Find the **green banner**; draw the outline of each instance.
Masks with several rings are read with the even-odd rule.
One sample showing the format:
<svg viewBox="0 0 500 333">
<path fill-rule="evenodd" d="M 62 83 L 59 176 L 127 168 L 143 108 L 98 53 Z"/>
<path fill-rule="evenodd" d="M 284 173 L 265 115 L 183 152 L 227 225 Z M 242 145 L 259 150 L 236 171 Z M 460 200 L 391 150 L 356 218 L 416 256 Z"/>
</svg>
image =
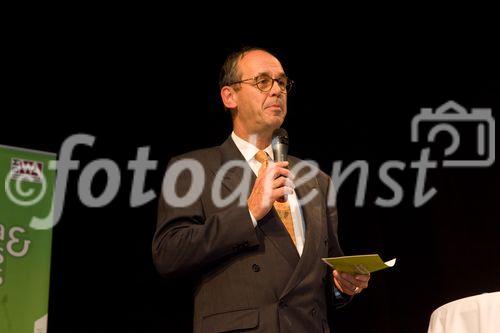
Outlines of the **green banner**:
<svg viewBox="0 0 500 333">
<path fill-rule="evenodd" d="M 48 306 L 52 231 L 50 227 L 40 228 L 40 221 L 51 219 L 55 184 L 55 161 L 55 154 L 39 152 L 4 146 L 0 146 L 0 305 L 0 333 L 43 333 L 47 331 Z"/>
</svg>

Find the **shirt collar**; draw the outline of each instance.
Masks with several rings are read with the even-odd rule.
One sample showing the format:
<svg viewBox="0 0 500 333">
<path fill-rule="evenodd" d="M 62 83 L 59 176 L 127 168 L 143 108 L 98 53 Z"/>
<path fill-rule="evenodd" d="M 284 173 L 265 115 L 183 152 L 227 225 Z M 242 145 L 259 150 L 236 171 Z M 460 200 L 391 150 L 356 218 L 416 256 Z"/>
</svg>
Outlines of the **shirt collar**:
<svg viewBox="0 0 500 333">
<path fill-rule="evenodd" d="M 247 162 L 253 159 L 259 150 L 256 146 L 252 144 L 237 136 L 234 131 L 231 133 L 231 137 L 234 142 L 239 150 L 242 154 Z M 264 150 L 273 161 L 274 157 L 271 145 L 267 146 Z"/>
</svg>

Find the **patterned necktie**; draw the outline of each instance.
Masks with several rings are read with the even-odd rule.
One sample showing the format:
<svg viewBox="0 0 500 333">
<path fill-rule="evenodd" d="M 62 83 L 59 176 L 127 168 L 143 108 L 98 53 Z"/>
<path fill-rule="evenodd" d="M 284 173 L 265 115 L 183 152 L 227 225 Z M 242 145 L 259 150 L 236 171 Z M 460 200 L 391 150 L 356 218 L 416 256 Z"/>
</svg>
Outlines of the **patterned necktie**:
<svg viewBox="0 0 500 333">
<path fill-rule="evenodd" d="M 295 246 L 296 246 L 296 242 L 294 229 L 291 211 L 288 201 L 282 203 L 277 201 L 274 202 L 274 207 L 278 214 L 280 219 L 284 225 L 290 236 Z M 262 164 L 261 167 L 267 167 L 269 161 L 267 154 L 263 150 L 259 150 L 259 152 L 255 155 L 255 159 Z"/>
</svg>

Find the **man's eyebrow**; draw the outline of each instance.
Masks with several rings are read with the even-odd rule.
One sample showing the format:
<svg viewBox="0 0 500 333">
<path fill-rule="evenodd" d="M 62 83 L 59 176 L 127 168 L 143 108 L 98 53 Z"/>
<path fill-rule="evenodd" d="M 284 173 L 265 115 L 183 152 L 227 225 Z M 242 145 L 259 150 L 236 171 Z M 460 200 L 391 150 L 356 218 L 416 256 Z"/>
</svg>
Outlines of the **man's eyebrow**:
<svg viewBox="0 0 500 333">
<path fill-rule="evenodd" d="M 256 76 L 257 77 L 263 75 L 267 75 L 271 77 L 272 77 L 271 73 L 267 71 L 263 72 L 259 72 Z M 286 74 L 283 72 L 279 73 L 276 77 L 281 78 L 286 77 Z"/>
</svg>

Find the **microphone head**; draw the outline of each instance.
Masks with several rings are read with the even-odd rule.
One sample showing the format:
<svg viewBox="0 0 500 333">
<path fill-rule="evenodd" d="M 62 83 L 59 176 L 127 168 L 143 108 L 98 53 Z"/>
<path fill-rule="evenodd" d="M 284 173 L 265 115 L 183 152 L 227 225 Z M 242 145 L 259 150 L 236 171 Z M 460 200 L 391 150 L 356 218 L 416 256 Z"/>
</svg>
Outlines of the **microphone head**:
<svg viewBox="0 0 500 333">
<path fill-rule="evenodd" d="M 288 148 L 289 143 L 288 134 L 286 130 L 282 128 L 274 130 L 273 134 L 272 145 L 273 152 L 275 161 L 279 162 L 287 160 Z"/>
<path fill-rule="evenodd" d="M 287 131 L 283 128 L 279 128 L 273 131 L 273 144 L 275 143 L 279 143 L 287 145 L 289 144 L 289 140 Z"/>
</svg>

